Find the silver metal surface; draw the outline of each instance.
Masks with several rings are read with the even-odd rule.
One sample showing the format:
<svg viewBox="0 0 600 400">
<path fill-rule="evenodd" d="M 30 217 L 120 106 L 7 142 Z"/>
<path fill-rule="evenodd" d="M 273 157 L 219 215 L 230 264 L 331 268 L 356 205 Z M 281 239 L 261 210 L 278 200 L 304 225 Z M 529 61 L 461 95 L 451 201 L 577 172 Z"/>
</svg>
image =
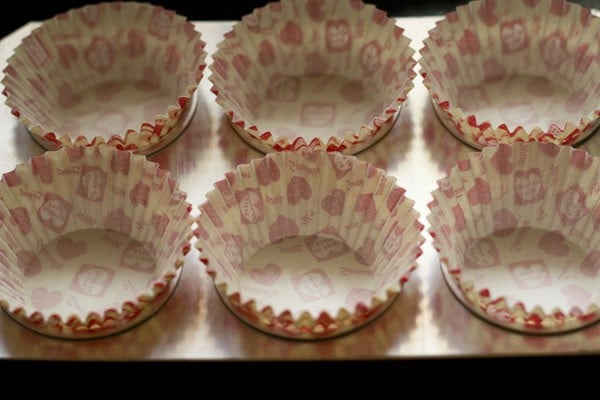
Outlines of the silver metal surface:
<svg viewBox="0 0 600 400">
<path fill-rule="evenodd" d="M 463 355 L 524 354 L 569 354 L 600 351 L 600 324 L 573 333 L 553 336 L 533 336 L 510 332 L 485 322 L 473 315 L 456 300 L 444 282 L 436 253 L 428 236 L 417 269 L 396 300 L 382 316 L 361 329 L 340 338 L 315 342 L 300 342 L 281 339 L 259 332 L 240 321 L 223 305 L 195 249 L 188 254 L 180 282 L 170 300 L 154 317 L 130 331 L 108 338 L 85 341 L 67 341 L 47 338 L 22 327 L 4 314 L 0 314 L 0 358 L 55 359 L 108 359 L 112 360 L 165 359 L 372 359 L 412 357 L 439 357 Z M 386 137 L 357 156 L 386 169 L 407 191 L 407 196 L 416 201 L 415 207 L 421 214 L 421 222 L 426 224 L 427 204 L 431 199 L 430 193 L 449 166 L 472 150 L 447 132 L 436 116 L 421 78 L 417 77 L 399 118 Z M 194 206 L 203 202 L 205 193 L 235 165 L 260 156 L 239 138 L 214 100 L 209 81 L 205 75 L 198 91 L 196 112 L 186 131 L 167 147 L 150 158 L 172 172 Z M 43 151 L 3 105 L 0 109 L 0 172 L 7 172 L 17 164 Z M 412 40 L 412 47 L 417 50 L 438 17 L 397 18 L 397 23 Z M 232 22 L 197 22 L 196 26 L 207 44 L 207 53 L 212 54 L 222 37 L 232 26 Z M 0 41 L 0 69 L 17 44 L 36 24 L 32 22 Z M 600 155 L 600 135 L 595 135 L 581 146 Z"/>
</svg>

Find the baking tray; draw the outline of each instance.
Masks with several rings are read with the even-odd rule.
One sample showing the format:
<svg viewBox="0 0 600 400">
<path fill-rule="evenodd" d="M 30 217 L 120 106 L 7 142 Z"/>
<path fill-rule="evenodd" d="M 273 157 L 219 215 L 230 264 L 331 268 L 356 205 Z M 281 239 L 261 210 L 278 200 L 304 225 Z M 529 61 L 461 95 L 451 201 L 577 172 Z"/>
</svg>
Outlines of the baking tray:
<svg viewBox="0 0 600 400">
<path fill-rule="evenodd" d="M 371 359 L 429 358 L 433 357 L 595 353 L 600 351 L 600 324 L 573 333 L 551 336 L 533 336 L 510 332 L 483 321 L 464 308 L 447 287 L 440 269 L 437 255 L 428 236 L 417 269 L 396 300 L 383 315 L 360 330 L 339 338 L 313 342 L 301 342 L 281 339 L 267 335 L 248 326 L 232 315 L 221 301 L 195 250 L 188 254 L 180 282 L 173 296 L 155 316 L 132 330 L 108 338 L 74 342 L 44 337 L 18 325 L 4 313 L 0 313 L 0 359 L 105 360 L 212 360 Z M 426 224 L 427 204 L 438 179 L 444 176 L 445 169 L 472 150 L 447 132 L 436 116 L 421 78 L 417 78 L 398 120 L 387 136 L 358 156 L 386 169 L 407 191 L 407 196 L 416 201 L 415 207 L 421 214 L 421 222 Z M 194 206 L 200 204 L 214 183 L 237 164 L 261 156 L 236 135 L 210 91 L 210 83 L 205 76 L 198 90 L 194 116 L 186 131 L 165 149 L 149 157 L 173 173 Z M 0 108 L 0 172 L 7 172 L 17 164 L 43 152 L 6 106 Z M 412 39 L 411 46 L 416 50 L 440 16 L 397 18 L 397 24 L 405 29 L 405 35 Z M 194 22 L 207 46 L 208 62 L 223 34 L 231 29 L 233 22 Z M 4 67 L 15 46 L 40 23 L 29 23 L 0 41 L 0 69 Z M 580 147 L 600 156 L 600 135 L 595 134 Z"/>
</svg>

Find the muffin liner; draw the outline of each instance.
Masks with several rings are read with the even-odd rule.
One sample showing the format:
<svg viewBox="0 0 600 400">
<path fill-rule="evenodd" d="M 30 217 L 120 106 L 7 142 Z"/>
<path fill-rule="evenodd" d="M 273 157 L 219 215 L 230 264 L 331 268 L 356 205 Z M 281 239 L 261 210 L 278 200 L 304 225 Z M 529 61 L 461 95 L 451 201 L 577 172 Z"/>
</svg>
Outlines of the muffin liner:
<svg viewBox="0 0 600 400">
<path fill-rule="evenodd" d="M 49 335 L 70 338 L 88 338 L 116 333 L 143 321 L 167 300 L 179 276 L 184 254 L 189 251 L 193 220 L 189 214 L 191 207 L 168 173 L 143 157 L 105 146 L 99 147 L 70 147 L 31 158 L 28 163 L 19 165 L 12 171 L 4 174 L 0 183 L 0 265 L 0 305 L 17 321 L 36 331 Z"/>
<path fill-rule="evenodd" d="M 423 238 L 417 212 L 412 208 L 413 202 L 405 197 L 403 189 L 395 185 L 395 179 L 369 163 L 337 153 L 302 151 L 276 153 L 240 166 L 215 185 L 215 189 L 207 194 L 207 201 L 200 206 L 196 244 L 224 302 L 238 317 L 257 328 L 276 335 L 300 339 L 323 338 L 341 334 L 357 328 L 383 312 L 396 296 L 416 264 Z"/>
<path fill-rule="evenodd" d="M 206 55 L 203 42 L 191 22 L 171 11 L 145 3 L 124 2 L 90 5 L 63 13 L 45 21 L 21 42 L 9 59 L 2 82 L 5 87 L 6 103 L 38 142 L 47 149 L 53 150 L 65 145 L 87 145 L 105 142 L 120 149 L 126 149 L 145 154 L 167 144 L 185 128 L 185 124 L 178 124 L 182 118 L 187 123 L 195 107 L 188 106 L 203 75 Z"/>
<path fill-rule="evenodd" d="M 472 153 L 450 170 L 447 176 L 438 181 L 438 189 L 434 191 L 428 218 L 435 248 L 439 251 L 443 269 L 454 281 L 459 291 L 458 295 L 472 311 L 497 324 L 516 330 L 535 333 L 554 333 L 579 328 L 597 321 L 600 316 L 598 306 L 600 299 L 600 253 L 597 249 L 600 241 L 600 192 L 598 187 L 600 160 L 584 151 L 553 144 L 519 143 L 503 144 L 485 149 L 480 153 Z"/>
<path fill-rule="evenodd" d="M 421 73 L 440 119 L 455 136 L 475 148 L 494 145 L 500 142 L 535 141 L 574 145 L 589 136 L 600 123 L 600 60 L 597 56 L 600 51 L 598 36 L 600 29 L 600 19 L 581 6 L 560 0 L 487 0 L 470 2 L 450 13 L 431 30 L 420 52 Z"/>
<path fill-rule="evenodd" d="M 387 132 L 392 125 L 413 84 L 415 62 L 412 57 L 414 53 L 401 29 L 382 11 L 359 1 L 337 0 L 283 0 L 265 6 L 244 17 L 225 36 L 213 58 L 210 77 L 217 102 L 229 117 L 237 133 L 250 145 L 263 152 L 308 148 L 353 154 L 365 148 Z"/>
</svg>

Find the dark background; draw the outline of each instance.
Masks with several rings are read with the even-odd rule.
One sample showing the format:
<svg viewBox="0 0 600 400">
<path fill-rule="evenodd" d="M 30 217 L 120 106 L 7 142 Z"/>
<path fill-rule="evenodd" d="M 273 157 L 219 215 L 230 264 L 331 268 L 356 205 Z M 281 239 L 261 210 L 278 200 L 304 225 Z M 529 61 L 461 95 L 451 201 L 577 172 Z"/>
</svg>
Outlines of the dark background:
<svg viewBox="0 0 600 400">
<path fill-rule="evenodd" d="M 244 15 L 249 13 L 255 8 L 266 4 L 269 0 L 245 0 L 241 1 L 227 0 L 178 0 L 174 1 L 168 0 L 147 0 L 154 4 L 159 4 L 184 16 L 191 20 L 238 20 Z M 53 0 L 40 2 L 12 2 L 10 9 L 4 7 L 0 14 L 0 37 L 4 36 L 30 21 L 35 20 L 39 21 L 50 18 L 56 14 L 76 7 L 99 2 L 92 0 Z M 367 0 L 365 2 L 370 3 L 387 12 L 391 16 L 441 15 L 454 9 L 458 5 L 468 1 L 450 0 Z M 575 2 L 589 8 L 600 8 L 600 0 L 576 0 Z"/>
</svg>

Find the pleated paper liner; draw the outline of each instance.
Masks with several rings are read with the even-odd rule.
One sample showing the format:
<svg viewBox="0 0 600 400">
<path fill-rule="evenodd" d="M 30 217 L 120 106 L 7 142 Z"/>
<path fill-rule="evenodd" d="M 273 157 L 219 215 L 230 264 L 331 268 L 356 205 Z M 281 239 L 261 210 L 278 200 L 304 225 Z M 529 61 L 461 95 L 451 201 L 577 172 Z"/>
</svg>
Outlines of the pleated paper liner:
<svg viewBox="0 0 600 400">
<path fill-rule="evenodd" d="M 487 0 L 471 2 L 458 8 L 439 21 L 424 42 L 419 61 L 424 82 L 428 88 L 437 113 L 449 131 L 462 141 L 477 149 L 503 142 L 526 141 L 532 140 L 568 145 L 575 145 L 590 135 L 600 123 L 600 61 L 597 56 L 600 50 L 597 38 L 600 27 L 600 19 L 581 6 L 561 0 Z"/>
<path fill-rule="evenodd" d="M 229 117 L 237 133 L 250 145 L 263 152 L 309 148 L 353 154 L 367 147 L 387 132 L 394 122 L 413 84 L 415 62 L 412 57 L 414 53 L 402 31 L 385 12 L 360 1 L 338 0 L 281 0 L 267 5 L 242 18 L 225 36 L 213 58 L 210 77 L 217 102 Z"/>
<path fill-rule="evenodd" d="M 450 286 L 471 310 L 492 322 L 514 330 L 535 333 L 556 333 L 580 328 L 599 320 L 600 272 L 600 193 L 598 189 L 600 159 L 582 150 L 551 144 L 517 142 L 484 149 L 481 153 L 470 153 L 467 159 L 459 161 L 438 184 L 438 189 L 434 191 L 428 218 L 435 248 L 439 251 L 443 272 L 455 282 Z"/>
<path fill-rule="evenodd" d="M 65 145 L 84 145 L 104 142 L 116 147 L 144 154 L 155 151 L 167 144 L 186 127 L 178 122 L 182 119 L 188 122 L 194 107 L 189 104 L 202 77 L 205 66 L 204 43 L 191 22 L 171 11 L 145 3 L 119 2 L 90 5 L 63 13 L 45 21 L 21 42 L 8 61 L 3 81 L 6 103 L 38 142 L 47 149 L 53 150 Z"/>
<path fill-rule="evenodd" d="M 257 328 L 271 334 L 296 339 L 315 339 L 336 336 L 360 327 L 383 312 L 396 297 L 416 264 L 423 238 L 417 212 L 412 207 L 414 202 L 404 197 L 404 190 L 395 184 L 395 179 L 368 163 L 339 153 L 299 151 L 275 153 L 240 166 L 214 185 L 215 189 L 207 194 L 207 201 L 200 206 L 196 244 L 224 302 L 238 317 Z"/>
<path fill-rule="evenodd" d="M 4 175 L 0 183 L 0 265 L 0 303 L 9 315 L 25 326 L 47 335 L 68 338 L 89 338 L 114 334 L 138 324 L 151 315 L 167 300 L 179 277 L 184 255 L 189 249 L 189 240 L 192 235 L 190 206 L 170 175 L 156 164 L 129 152 L 102 146 L 98 147 L 69 147 L 34 157 Z"/>
</svg>

